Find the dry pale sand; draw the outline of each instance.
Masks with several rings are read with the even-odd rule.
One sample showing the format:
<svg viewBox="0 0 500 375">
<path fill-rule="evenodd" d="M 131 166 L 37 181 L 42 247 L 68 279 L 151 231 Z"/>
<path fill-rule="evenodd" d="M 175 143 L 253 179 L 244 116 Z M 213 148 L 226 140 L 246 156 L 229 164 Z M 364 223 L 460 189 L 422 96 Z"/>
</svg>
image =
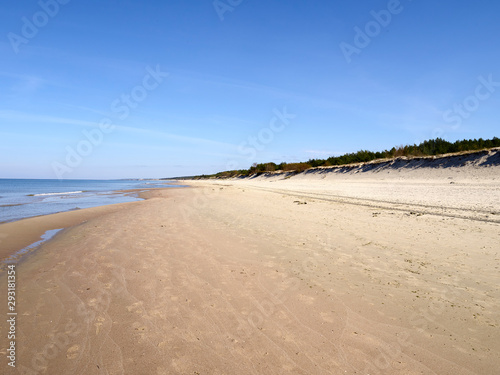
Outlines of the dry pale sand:
<svg viewBox="0 0 500 375">
<path fill-rule="evenodd" d="M 448 176 L 407 176 L 406 181 L 390 173 L 381 179 L 374 175 L 307 177 L 192 182 L 192 188 L 151 191 L 148 200 L 73 213 L 67 228 L 17 265 L 18 313 L 17 368 L 12 372 L 4 362 L 1 372 L 27 374 L 485 374 L 497 374 L 500 363 L 500 227 L 498 221 L 500 208 L 498 170 L 484 169 L 486 178 L 457 177 L 451 185 Z M 37 228 L 61 227 L 61 214 L 0 225 L 0 234 L 20 236 Z M 6 291 L 6 274 L 0 276 L 0 290 Z M 2 318 L 1 336 L 5 342 L 6 323 Z M 1 292 L 1 305 L 6 307 L 6 292 Z"/>
</svg>

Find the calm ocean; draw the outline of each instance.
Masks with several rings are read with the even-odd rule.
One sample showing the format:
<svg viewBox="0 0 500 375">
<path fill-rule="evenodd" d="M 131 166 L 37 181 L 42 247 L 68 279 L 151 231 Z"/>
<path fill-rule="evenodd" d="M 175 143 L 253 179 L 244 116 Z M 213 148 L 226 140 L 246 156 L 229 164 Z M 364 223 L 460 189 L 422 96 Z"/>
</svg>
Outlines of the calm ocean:
<svg viewBox="0 0 500 375">
<path fill-rule="evenodd" d="M 0 179 L 0 222 L 14 221 L 24 218 L 98 206 L 140 200 L 136 196 L 118 192 L 117 190 L 156 188 L 161 187 L 173 187 L 174 185 L 166 184 L 170 181 L 146 180 L 47 180 L 23 179 Z"/>
</svg>

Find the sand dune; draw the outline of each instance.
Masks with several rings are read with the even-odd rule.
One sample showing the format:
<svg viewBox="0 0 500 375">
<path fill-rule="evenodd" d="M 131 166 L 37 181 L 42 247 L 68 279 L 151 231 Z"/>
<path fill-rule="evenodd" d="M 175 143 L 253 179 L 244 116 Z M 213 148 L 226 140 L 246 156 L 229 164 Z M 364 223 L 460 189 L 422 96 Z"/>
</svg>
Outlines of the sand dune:
<svg viewBox="0 0 500 375">
<path fill-rule="evenodd" d="M 441 157 L 407 158 L 356 164 L 347 166 L 314 168 L 298 174 L 288 173 L 266 173 L 248 178 L 235 178 L 225 181 L 236 186 L 250 186 L 271 191 L 285 191 L 311 198 L 361 205 L 376 208 L 387 208 L 406 211 L 410 210 L 418 214 L 437 214 L 449 217 L 460 217 L 494 223 L 500 223 L 500 148 L 492 150 L 459 154 L 453 154 Z"/>
<path fill-rule="evenodd" d="M 494 179 L 499 178 L 498 171 L 500 164 L 500 148 L 494 148 L 487 150 L 466 152 L 436 156 L 414 157 L 400 157 L 393 159 L 385 159 L 362 163 L 358 163 L 341 166 L 319 167 L 309 169 L 299 174 L 283 172 L 265 173 L 258 176 L 253 176 L 249 179 L 267 180 L 271 179 L 292 178 L 296 179 L 306 177 L 310 179 L 340 177 L 351 177 L 355 175 L 360 178 L 401 178 L 410 179 L 415 178 L 421 179 L 423 175 L 427 179 L 443 178 L 447 177 L 463 179 L 487 178 Z"/>
</svg>

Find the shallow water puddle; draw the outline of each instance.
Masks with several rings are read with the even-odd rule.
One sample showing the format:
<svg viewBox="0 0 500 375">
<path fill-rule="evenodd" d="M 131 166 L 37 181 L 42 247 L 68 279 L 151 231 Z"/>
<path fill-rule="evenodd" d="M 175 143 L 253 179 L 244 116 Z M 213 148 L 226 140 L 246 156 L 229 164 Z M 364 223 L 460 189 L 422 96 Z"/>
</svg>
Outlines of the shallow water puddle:
<svg viewBox="0 0 500 375">
<path fill-rule="evenodd" d="M 2 262 L 2 266 L 9 264 L 18 263 L 22 257 L 39 246 L 44 242 L 50 239 L 64 228 L 59 229 L 55 229 L 46 231 L 41 237 L 41 239 L 20 250 L 13 254 Z"/>
</svg>

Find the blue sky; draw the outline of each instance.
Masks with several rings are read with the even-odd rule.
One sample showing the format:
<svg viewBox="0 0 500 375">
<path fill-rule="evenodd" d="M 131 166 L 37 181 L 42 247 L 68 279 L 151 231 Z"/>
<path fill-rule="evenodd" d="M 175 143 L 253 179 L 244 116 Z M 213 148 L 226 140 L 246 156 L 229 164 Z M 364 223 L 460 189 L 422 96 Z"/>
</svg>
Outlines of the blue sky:
<svg viewBox="0 0 500 375">
<path fill-rule="evenodd" d="M 0 16 L 0 178 L 94 178 L 165 177 L 216 172 L 236 168 L 247 168 L 254 162 L 305 161 L 365 149 L 376 151 L 440 136 L 448 140 L 499 136 L 500 94 L 500 2 L 496 1 L 341 1 L 172 0 L 168 1 L 23 0 L 2 2 Z"/>
</svg>

